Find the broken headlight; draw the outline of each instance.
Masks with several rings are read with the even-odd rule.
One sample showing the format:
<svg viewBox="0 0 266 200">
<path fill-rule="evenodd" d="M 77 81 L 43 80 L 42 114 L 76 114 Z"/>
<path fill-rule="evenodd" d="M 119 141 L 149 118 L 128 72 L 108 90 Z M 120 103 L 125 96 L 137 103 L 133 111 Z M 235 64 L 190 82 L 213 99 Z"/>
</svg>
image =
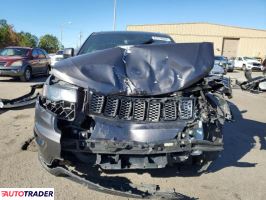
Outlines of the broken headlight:
<svg viewBox="0 0 266 200">
<path fill-rule="evenodd" d="M 43 108 L 44 108 L 57 115 L 58 118 L 61 119 L 70 121 L 74 120 L 75 116 L 76 105 L 77 99 L 77 88 L 65 82 L 61 81 L 50 81 L 48 80 L 44 85 L 43 89 L 43 93 L 41 97 L 40 98 L 40 102 Z"/>
<path fill-rule="evenodd" d="M 60 84 L 56 84 L 50 85 L 45 84 L 43 88 L 43 97 L 44 97 L 52 101 L 64 101 L 73 102 L 73 103 L 77 102 L 77 90 L 73 88 L 64 86 Z"/>
</svg>

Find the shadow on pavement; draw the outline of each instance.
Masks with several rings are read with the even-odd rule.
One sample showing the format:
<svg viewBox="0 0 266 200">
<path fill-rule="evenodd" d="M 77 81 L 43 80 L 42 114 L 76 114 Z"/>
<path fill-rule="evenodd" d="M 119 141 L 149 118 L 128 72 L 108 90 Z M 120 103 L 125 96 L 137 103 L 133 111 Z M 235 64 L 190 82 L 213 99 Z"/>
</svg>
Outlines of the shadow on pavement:
<svg viewBox="0 0 266 200">
<path fill-rule="evenodd" d="M 242 116 L 242 112 L 238 110 L 238 108 L 234 104 L 230 104 L 234 117 L 235 123 L 227 123 L 224 130 L 224 150 L 221 154 L 221 157 L 216 160 L 209 168 L 208 172 L 214 172 L 224 168 L 233 166 L 234 167 L 255 167 L 257 163 L 253 163 L 245 162 L 240 161 L 243 157 L 253 149 L 256 145 L 260 146 L 260 150 L 266 150 L 266 142 L 264 137 L 266 136 L 266 123 L 259 122 L 248 119 L 244 119 Z M 257 137 L 259 142 L 256 144 L 255 136 Z"/>
<path fill-rule="evenodd" d="M 46 76 L 40 76 L 38 77 L 34 77 L 28 82 L 22 82 L 20 80 L 21 79 L 12 77 L 8 78 L 2 78 L 1 77 L 0 82 L 4 82 L 19 83 L 19 82 L 24 83 L 36 83 L 45 82 L 48 77 Z"/>
</svg>

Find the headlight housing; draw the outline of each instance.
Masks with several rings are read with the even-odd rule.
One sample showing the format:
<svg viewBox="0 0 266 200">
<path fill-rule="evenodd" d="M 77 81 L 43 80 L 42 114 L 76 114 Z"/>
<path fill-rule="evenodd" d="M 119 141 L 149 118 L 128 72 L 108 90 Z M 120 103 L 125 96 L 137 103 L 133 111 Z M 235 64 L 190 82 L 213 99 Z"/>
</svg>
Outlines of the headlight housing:
<svg viewBox="0 0 266 200">
<path fill-rule="evenodd" d="M 66 101 L 76 103 L 77 101 L 77 90 L 73 88 L 64 86 L 58 84 L 50 85 L 45 84 L 43 88 L 43 97 L 44 97 L 52 101 Z"/>
<path fill-rule="evenodd" d="M 40 97 L 39 101 L 41 106 L 45 109 L 53 113 L 57 116 L 58 119 L 64 119 L 62 120 L 72 121 L 75 119 L 76 113 L 76 108 L 78 92 L 78 88 L 72 85 L 65 82 L 59 80 L 55 80 L 54 77 L 50 77 L 44 85 L 42 94 Z"/>
<path fill-rule="evenodd" d="M 23 65 L 23 61 L 19 60 L 20 61 L 16 61 L 10 64 L 10 67 L 21 67 Z"/>
</svg>

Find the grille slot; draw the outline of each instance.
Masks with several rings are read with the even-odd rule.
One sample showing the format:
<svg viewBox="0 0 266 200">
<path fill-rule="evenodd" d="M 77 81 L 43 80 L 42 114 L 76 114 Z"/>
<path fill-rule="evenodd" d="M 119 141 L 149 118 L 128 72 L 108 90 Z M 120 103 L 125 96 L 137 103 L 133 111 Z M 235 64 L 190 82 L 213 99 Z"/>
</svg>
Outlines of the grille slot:
<svg viewBox="0 0 266 200">
<path fill-rule="evenodd" d="M 120 119 L 124 119 L 128 120 L 132 117 L 130 117 L 132 112 L 132 102 L 129 100 L 123 100 L 122 99 L 120 108 L 119 117 Z"/>
<path fill-rule="evenodd" d="M 115 117 L 117 113 L 119 104 L 119 99 L 114 98 L 110 97 L 108 97 L 107 100 L 104 113 L 105 116 Z"/>
<path fill-rule="evenodd" d="M 148 119 L 150 121 L 159 121 L 160 117 L 161 107 L 161 103 L 159 102 L 150 102 L 149 104 Z"/>
<path fill-rule="evenodd" d="M 176 102 L 174 101 L 167 101 L 166 103 L 165 101 L 164 108 L 164 120 L 168 121 L 172 121 L 177 119 L 177 109 Z"/>
<path fill-rule="evenodd" d="M 193 116 L 193 100 L 191 99 L 181 99 L 179 102 L 179 115 L 180 119 L 185 119 L 183 120 L 191 119 Z"/>
<path fill-rule="evenodd" d="M 137 100 L 139 101 L 134 102 L 134 109 L 133 118 L 137 120 L 143 120 L 145 119 L 146 109 L 146 102 L 141 100 Z"/>
<path fill-rule="evenodd" d="M 89 108 L 92 113 L 96 113 L 98 114 L 102 113 L 103 107 L 104 105 L 104 101 L 105 99 L 103 95 L 94 94 L 93 92 L 92 96 L 91 101 Z"/>
</svg>

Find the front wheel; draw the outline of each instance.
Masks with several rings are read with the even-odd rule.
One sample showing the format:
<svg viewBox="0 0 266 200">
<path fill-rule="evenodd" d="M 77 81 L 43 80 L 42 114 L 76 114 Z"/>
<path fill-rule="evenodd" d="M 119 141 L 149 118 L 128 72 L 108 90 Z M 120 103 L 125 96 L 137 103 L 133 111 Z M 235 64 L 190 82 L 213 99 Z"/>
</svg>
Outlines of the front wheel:
<svg viewBox="0 0 266 200">
<path fill-rule="evenodd" d="M 226 75 L 228 71 L 225 67 L 224 71 L 224 75 Z"/>
<path fill-rule="evenodd" d="M 32 72 L 30 68 L 31 67 L 27 67 L 24 72 L 22 76 L 20 78 L 21 81 L 26 82 L 31 80 L 32 76 Z"/>
<path fill-rule="evenodd" d="M 50 72 L 50 66 L 48 65 L 46 70 L 45 75 L 46 76 L 48 77 Z"/>
</svg>

